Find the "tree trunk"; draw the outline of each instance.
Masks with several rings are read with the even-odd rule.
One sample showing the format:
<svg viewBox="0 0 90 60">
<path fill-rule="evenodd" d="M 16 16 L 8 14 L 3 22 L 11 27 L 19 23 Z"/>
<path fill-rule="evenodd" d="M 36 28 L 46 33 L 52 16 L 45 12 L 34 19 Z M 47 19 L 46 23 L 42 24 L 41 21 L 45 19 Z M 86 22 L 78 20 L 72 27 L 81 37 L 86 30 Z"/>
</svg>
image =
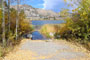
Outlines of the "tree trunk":
<svg viewBox="0 0 90 60">
<path fill-rule="evenodd" d="M 2 0 L 2 38 L 3 46 L 7 45 L 6 44 L 5 35 L 5 9 L 4 0 Z"/>
<path fill-rule="evenodd" d="M 10 0 L 8 0 L 8 27 L 10 33 Z"/>
<path fill-rule="evenodd" d="M 18 33 L 19 21 L 19 0 L 17 0 L 17 13 L 16 24 L 16 41 L 18 38 Z"/>
</svg>

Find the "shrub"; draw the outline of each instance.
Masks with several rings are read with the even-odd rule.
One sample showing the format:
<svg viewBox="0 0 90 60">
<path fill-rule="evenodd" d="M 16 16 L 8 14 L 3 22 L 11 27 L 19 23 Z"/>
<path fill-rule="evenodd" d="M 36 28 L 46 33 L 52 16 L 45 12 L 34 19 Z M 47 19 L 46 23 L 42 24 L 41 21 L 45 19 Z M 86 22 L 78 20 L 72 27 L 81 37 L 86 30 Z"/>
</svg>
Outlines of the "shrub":
<svg viewBox="0 0 90 60">
<path fill-rule="evenodd" d="M 73 41 L 79 42 L 80 43 L 85 45 L 83 46 L 87 46 L 89 48 L 88 42 L 89 44 L 90 42 L 90 13 L 89 15 L 90 11 L 90 7 L 89 9 L 90 5 L 89 7 L 90 3 L 90 0 L 85 1 L 87 0 L 84 0 L 80 1 L 79 7 L 74 10 L 76 11 L 72 13 L 72 18 L 71 16 L 69 20 L 67 17 L 66 22 L 67 22 L 65 26 L 62 28 L 61 27 L 60 33 L 62 37 L 70 39 Z M 75 38 L 74 39 L 74 40 L 71 39 Z"/>
</svg>

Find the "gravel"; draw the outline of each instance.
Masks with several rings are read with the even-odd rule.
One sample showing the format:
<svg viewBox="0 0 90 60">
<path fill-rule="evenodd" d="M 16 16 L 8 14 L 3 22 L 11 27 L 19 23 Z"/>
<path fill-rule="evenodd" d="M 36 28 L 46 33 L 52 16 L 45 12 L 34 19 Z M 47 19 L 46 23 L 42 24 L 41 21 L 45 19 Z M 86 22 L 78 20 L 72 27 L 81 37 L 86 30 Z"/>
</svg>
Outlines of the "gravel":
<svg viewBox="0 0 90 60">
<path fill-rule="evenodd" d="M 78 49 L 74 48 L 71 48 L 74 47 L 74 46 L 71 47 L 72 43 L 71 45 L 68 45 L 68 43 L 64 41 L 59 41 L 60 43 L 59 44 L 55 42 L 51 41 L 46 41 L 42 40 L 44 41 L 38 40 L 34 40 L 36 41 L 32 40 L 34 41 L 30 40 L 24 41 L 26 40 L 24 40 L 19 47 L 17 51 L 13 52 L 11 52 L 2 60 L 90 60 L 89 56 L 87 56 L 87 54 L 83 52 L 79 51 L 75 51 Z M 82 48 L 81 50 L 83 50 Z"/>
<path fill-rule="evenodd" d="M 57 44 L 52 41 L 46 42 L 45 41 L 27 41 L 26 43 L 21 46 L 21 48 L 20 48 L 21 50 L 29 50 L 35 52 L 37 55 L 36 57 L 45 56 L 50 58 L 46 58 L 46 60 L 59 60 L 63 58 L 70 60 L 70 59 L 79 59 L 79 58 L 86 58 L 86 55 L 84 53 L 81 52 L 75 52 L 74 49 L 68 46 L 68 45 L 65 45 L 65 44 Z M 61 51 L 62 49 L 63 51 Z M 49 56 L 50 56 L 50 57 Z"/>
</svg>

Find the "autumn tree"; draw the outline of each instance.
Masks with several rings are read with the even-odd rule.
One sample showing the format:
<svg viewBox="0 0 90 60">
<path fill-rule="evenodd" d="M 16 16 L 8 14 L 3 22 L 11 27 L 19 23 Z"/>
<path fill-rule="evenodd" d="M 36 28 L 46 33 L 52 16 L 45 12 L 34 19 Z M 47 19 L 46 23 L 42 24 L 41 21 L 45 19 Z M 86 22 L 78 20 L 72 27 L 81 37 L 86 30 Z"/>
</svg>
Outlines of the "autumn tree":
<svg viewBox="0 0 90 60">
<path fill-rule="evenodd" d="M 62 9 L 60 12 L 60 16 L 63 17 L 67 17 L 69 14 L 69 9 Z"/>
<path fill-rule="evenodd" d="M 75 38 L 74 40 L 77 39 L 76 41 L 80 42 L 81 43 L 87 44 L 90 41 L 90 14 L 89 13 L 90 13 L 90 0 L 71 0 L 71 3 L 70 3 L 72 6 L 75 5 L 75 6 L 78 6 L 75 9 L 72 10 L 72 14 L 74 15 L 72 17 L 66 20 L 67 22 L 65 27 L 63 27 L 63 29 L 62 29 L 65 32 L 61 33 L 62 36 L 65 37 L 69 38 L 69 39 Z M 75 3 L 72 5 L 72 3 Z M 68 1 L 68 0 L 67 0 Z M 65 27 L 66 27 L 66 28 Z M 67 28 L 67 29 L 66 29 Z M 62 32 L 62 31 L 61 32 Z"/>
</svg>

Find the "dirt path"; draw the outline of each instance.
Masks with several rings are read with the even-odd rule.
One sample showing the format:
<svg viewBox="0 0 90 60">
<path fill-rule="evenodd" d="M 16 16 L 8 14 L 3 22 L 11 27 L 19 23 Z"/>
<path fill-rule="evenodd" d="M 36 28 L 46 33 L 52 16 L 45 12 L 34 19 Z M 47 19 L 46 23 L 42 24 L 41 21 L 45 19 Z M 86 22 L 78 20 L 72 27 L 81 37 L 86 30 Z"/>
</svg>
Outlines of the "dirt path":
<svg viewBox="0 0 90 60">
<path fill-rule="evenodd" d="M 60 40 L 62 41 L 53 41 L 55 42 L 51 41 L 39 41 L 41 40 L 33 41 L 29 40 L 27 41 L 26 41 L 22 44 L 21 45 L 17 51 L 12 53 L 11 53 L 4 58 L 3 60 L 90 60 L 89 55 L 88 57 L 89 53 L 88 54 L 84 52 L 86 52 L 86 49 L 75 46 L 65 41 Z"/>
</svg>

